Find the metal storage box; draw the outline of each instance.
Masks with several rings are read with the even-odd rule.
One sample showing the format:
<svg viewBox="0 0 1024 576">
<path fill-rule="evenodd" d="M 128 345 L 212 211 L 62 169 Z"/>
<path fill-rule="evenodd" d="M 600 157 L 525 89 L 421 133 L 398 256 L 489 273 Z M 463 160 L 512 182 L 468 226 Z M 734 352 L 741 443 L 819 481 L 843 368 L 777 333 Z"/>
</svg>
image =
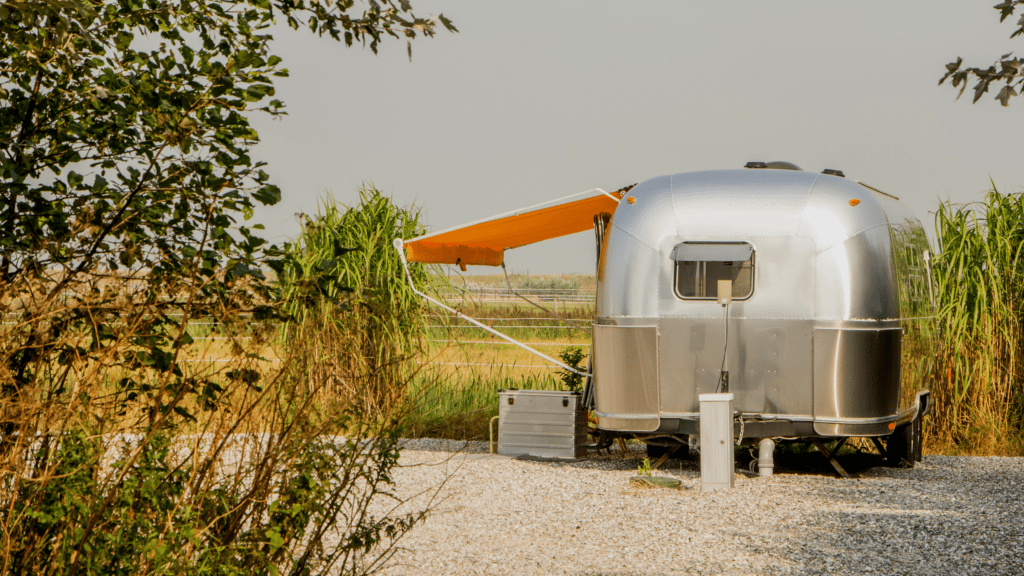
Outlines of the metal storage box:
<svg viewBox="0 0 1024 576">
<path fill-rule="evenodd" d="M 584 457 L 586 450 L 586 412 L 581 403 L 581 395 L 577 392 L 521 390 L 501 390 L 499 394 L 499 420 L 498 453 L 507 456 L 528 456 L 570 460 Z"/>
</svg>

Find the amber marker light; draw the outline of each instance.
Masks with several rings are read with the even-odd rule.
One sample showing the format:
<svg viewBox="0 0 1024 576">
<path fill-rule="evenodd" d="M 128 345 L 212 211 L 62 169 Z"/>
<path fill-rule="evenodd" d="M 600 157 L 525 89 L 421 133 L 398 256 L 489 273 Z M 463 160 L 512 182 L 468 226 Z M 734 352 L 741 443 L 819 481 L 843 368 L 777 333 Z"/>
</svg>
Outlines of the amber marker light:
<svg viewBox="0 0 1024 576">
<path fill-rule="evenodd" d="M 627 199 L 628 203 L 630 204 L 634 204 L 636 201 L 635 197 L 631 196 L 630 195 Z"/>
<path fill-rule="evenodd" d="M 895 423 L 891 422 L 888 425 L 888 429 L 890 430 L 894 430 L 895 426 Z"/>
<path fill-rule="evenodd" d="M 859 204 L 861 200 L 857 199 L 852 199 L 848 202 L 851 206 L 855 206 Z"/>
</svg>

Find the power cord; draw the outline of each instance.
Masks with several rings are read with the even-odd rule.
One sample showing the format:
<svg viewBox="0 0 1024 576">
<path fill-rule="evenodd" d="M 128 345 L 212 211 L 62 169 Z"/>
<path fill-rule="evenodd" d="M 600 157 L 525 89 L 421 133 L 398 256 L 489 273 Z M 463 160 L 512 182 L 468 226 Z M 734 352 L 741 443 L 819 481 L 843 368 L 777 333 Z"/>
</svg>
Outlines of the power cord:
<svg viewBox="0 0 1024 576">
<path fill-rule="evenodd" d="M 738 415 L 737 417 L 740 424 L 739 435 L 735 443 L 737 447 L 742 444 L 744 433 L 744 428 L 745 422 L 743 416 L 745 415 L 741 412 L 737 411 Z"/>
<path fill-rule="evenodd" d="M 725 346 L 724 347 L 720 375 L 716 389 L 716 393 L 722 392 L 726 394 L 729 390 L 729 381 L 728 372 L 726 369 L 728 342 L 728 331 L 729 304 L 727 303 L 723 305 L 724 311 Z"/>
</svg>

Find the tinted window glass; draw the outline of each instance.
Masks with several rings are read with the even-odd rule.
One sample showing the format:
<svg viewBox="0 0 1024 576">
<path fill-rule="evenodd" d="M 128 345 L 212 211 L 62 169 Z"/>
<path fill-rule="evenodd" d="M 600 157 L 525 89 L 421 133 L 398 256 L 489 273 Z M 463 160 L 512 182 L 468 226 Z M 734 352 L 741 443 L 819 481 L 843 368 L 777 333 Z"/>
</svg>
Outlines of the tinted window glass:
<svg viewBox="0 0 1024 576">
<path fill-rule="evenodd" d="M 732 299 L 739 300 L 750 298 L 753 288 L 754 254 L 752 250 L 737 252 L 736 247 L 751 247 L 747 243 L 724 244 L 696 243 L 683 243 L 673 252 L 673 256 L 688 258 L 698 254 L 708 254 L 708 258 L 718 254 L 749 254 L 749 258 L 743 261 L 705 260 L 676 260 L 675 265 L 675 289 L 677 296 L 686 299 L 717 299 L 718 280 L 732 280 Z M 728 247 L 733 250 L 722 250 Z"/>
</svg>

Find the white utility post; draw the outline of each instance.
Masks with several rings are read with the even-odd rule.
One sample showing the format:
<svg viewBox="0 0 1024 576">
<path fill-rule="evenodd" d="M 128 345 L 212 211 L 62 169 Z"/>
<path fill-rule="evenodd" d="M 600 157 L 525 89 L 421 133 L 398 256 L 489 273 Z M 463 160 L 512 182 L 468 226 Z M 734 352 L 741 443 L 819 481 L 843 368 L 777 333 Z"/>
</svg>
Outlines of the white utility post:
<svg viewBox="0 0 1024 576">
<path fill-rule="evenodd" d="M 699 394 L 700 410 L 700 457 L 702 490 L 709 491 L 720 489 L 732 489 L 734 485 L 733 418 L 732 404 L 734 395 L 730 393 Z"/>
</svg>

